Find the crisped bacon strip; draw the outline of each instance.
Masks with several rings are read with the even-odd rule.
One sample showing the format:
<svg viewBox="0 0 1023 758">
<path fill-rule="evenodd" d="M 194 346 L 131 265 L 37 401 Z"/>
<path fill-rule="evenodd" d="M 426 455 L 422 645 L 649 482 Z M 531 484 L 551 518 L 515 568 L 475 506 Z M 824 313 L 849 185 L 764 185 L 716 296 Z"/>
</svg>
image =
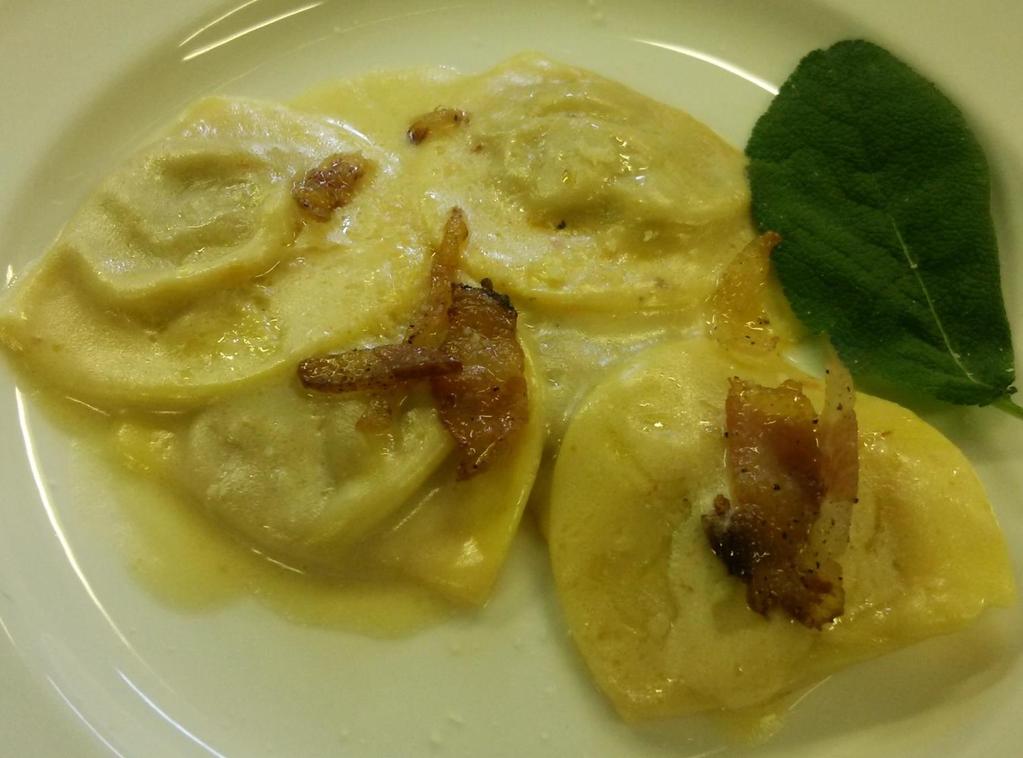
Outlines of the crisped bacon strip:
<svg viewBox="0 0 1023 758">
<path fill-rule="evenodd" d="M 437 349 L 399 344 L 355 349 L 332 355 L 307 359 L 299 363 L 298 374 L 303 385 L 308 388 L 329 392 L 345 392 L 375 389 L 386 389 L 411 380 L 423 379 L 455 373 L 462 370 L 462 363 Z"/>
<path fill-rule="evenodd" d="M 415 323 L 409 325 L 409 333 L 403 343 L 356 350 L 304 360 L 298 367 L 299 378 L 307 388 L 330 392 L 392 389 L 408 381 L 428 378 L 439 373 L 449 373 L 460 369 L 438 350 L 447 328 L 447 311 L 451 302 L 451 284 L 468 237 L 468 231 L 463 212 L 457 207 L 450 211 L 440 243 L 433 249 L 428 290 Z M 392 418 L 393 398 L 378 395 L 370 399 L 370 406 L 357 424 L 363 431 L 379 431 L 388 427 Z"/>
<path fill-rule="evenodd" d="M 709 325 L 711 335 L 720 343 L 727 347 L 742 348 L 757 352 L 769 352 L 775 348 L 779 338 L 773 333 L 764 305 L 764 292 L 768 283 L 770 267 L 770 255 L 782 238 L 774 232 L 766 232 L 753 240 L 734 257 L 722 274 L 715 290 L 710 299 L 711 316 Z"/>
<path fill-rule="evenodd" d="M 854 409 L 855 393 L 850 372 L 834 355 L 826 371 L 824 407 L 820 416 L 819 437 L 821 464 L 821 477 L 824 493 L 819 516 L 810 534 L 809 545 L 811 553 L 836 559 L 827 563 L 841 582 L 840 566 L 833 565 L 848 543 L 852 509 L 858 495 L 858 427 Z"/>
<path fill-rule="evenodd" d="M 839 559 L 847 543 L 850 510 L 855 498 L 858 471 L 856 430 L 851 379 L 843 367 L 828 370 L 825 409 L 818 434 L 818 420 L 799 383 L 788 381 L 773 389 L 732 378 L 726 403 L 727 461 L 733 500 L 717 495 L 713 512 L 703 518 L 710 545 L 732 574 L 746 581 L 749 608 L 764 615 L 776 606 L 807 627 L 819 628 L 841 615 L 845 603 Z"/>
<path fill-rule="evenodd" d="M 447 329 L 447 313 L 451 303 L 452 282 L 468 236 L 468 231 L 463 212 L 457 207 L 450 210 L 441 241 L 433 250 L 428 291 L 415 323 L 409 325 L 409 335 L 403 343 L 351 350 L 341 353 L 307 359 L 301 362 L 298 369 L 299 377 L 305 387 L 331 392 L 340 392 L 392 388 L 404 382 L 461 370 L 461 365 L 438 350 Z M 380 425 L 386 401 L 372 402 L 375 418 L 366 420 L 368 426 Z"/>
<path fill-rule="evenodd" d="M 302 179 L 295 182 L 292 189 L 292 196 L 298 204 L 307 214 L 320 221 L 328 220 L 334 210 L 348 204 L 354 195 L 358 184 L 371 168 L 372 164 L 369 160 L 356 153 L 337 153 L 328 157 L 318 166 L 308 172 Z"/>
<path fill-rule="evenodd" d="M 464 123 L 469 122 L 469 114 L 463 110 L 447 107 L 439 107 L 434 110 L 421 115 L 415 119 L 406 132 L 407 139 L 412 145 L 417 145 L 423 142 L 435 132 L 451 130 Z"/>
<path fill-rule="evenodd" d="M 852 378 L 848 370 L 834 355 L 826 370 L 824 407 L 820 419 L 820 441 L 822 460 L 822 476 L 827 494 L 830 498 L 852 502 L 857 497 L 858 475 L 858 429 L 854 406 L 855 394 Z"/>
<path fill-rule="evenodd" d="M 433 250 L 431 265 L 429 288 L 425 299 L 414 322 L 410 324 L 406 344 L 417 345 L 438 346 L 443 340 L 447 329 L 448 313 L 452 300 L 452 286 L 469 234 L 463 211 L 455 206 L 450 212 L 446 221 L 441 241 Z"/>
<path fill-rule="evenodd" d="M 482 288 L 453 284 L 452 289 L 452 304 L 448 312 L 449 324 L 447 338 L 440 349 L 451 359 L 463 364 L 461 373 L 433 377 L 430 382 L 442 422 L 454 438 L 459 450 L 458 479 L 467 479 L 484 470 L 493 457 L 528 422 L 527 388 L 524 376 L 524 356 L 516 335 L 517 314 L 507 297 L 493 291 L 488 280 L 484 280 Z"/>
<path fill-rule="evenodd" d="M 455 207 L 448 216 L 441 242 L 433 251 L 429 289 L 420 313 L 403 343 L 355 350 L 301 361 L 297 373 L 306 388 L 329 392 L 390 389 L 411 381 L 429 379 L 442 423 L 455 440 L 459 451 L 458 479 L 467 479 L 482 471 L 528 420 L 527 387 L 524 375 L 524 355 L 516 336 L 517 314 L 507 297 L 494 291 L 490 280 L 484 279 L 480 288 L 453 283 L 459 260 L 469 235 L 463 212 Z M 380 431 L 389 425 L 393 398 L 377 394 L 357 426 L 364 431 Z"/>
</svg>

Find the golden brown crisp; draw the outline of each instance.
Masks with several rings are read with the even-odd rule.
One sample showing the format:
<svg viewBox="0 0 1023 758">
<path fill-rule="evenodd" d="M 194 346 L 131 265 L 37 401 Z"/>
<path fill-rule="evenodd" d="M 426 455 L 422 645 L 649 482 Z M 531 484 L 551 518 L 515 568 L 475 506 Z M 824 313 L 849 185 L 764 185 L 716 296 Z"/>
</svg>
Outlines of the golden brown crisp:
<svg viewBox="0 0 1023 758">
<path fill-rule="evenodd" d="M 434 133 L 451 130 L 468 121 L 470 117 L 468 113 L 462 110 L 448 107 L 439 107 L 434 110 L 421 115 L 413 121 L 406 133 L 408 141 L 414 145 L 419 145 Z"/>
<path fill-rule="evenodd" d="M 432 377 L 431 387 L 443 423 L 455 440 L 459 450 L 458 478 L 466 479 L 480 473 L 528 421 L 527 389 L 524 374 L 524 356 L 516 335 L 517 314 L 506 297 L 493 291 L 487 279 L 481 288 L 453 284 L 447 337 L 440 350 L 463 365 L 461 373 Z"/>
<path fill-rule="evenodd" d="M 821 466 L 821 478 L 824 490 L 820 514 L 811 532 L 809 546 L 811 553 L 834 556 L 840 554 L 848 542 L 853 505 L 857 501 L 859 468 L 858 451 L 858 426 L 854 407 L 855 393 L 851 376 L 845 366 L 834 355 L 828 365 L 826 376 L 824 405 L 818 426 Z"/>
<path fill-rule="evenodd" d="M 746 582 L 749 608 L 764 615 L 776 606 L 807 627 L 820 628 L 841 615 L 845 603 L 839 559 L 848 541 L 849 513 L 857 493 L 857 443 L 852 384 L 845 369 L 838 364 L 829 370 L 824 414 L 819 420 L 800 383 L 788 381 L 773 389 L 732 378 L 726 404 L 727 464 L 733 498 L 717 495 L 713 511 L 703 521 L 712 548 L 731 573 Z"/>
<path fill-rule="evenodd" d="M 409 331 L 405 341 L 412 345 L 438 346 L 443 340 L 447 329 L 448 313 L 452 300 L 452 286 L 469 234 L 464 214 L 460 208 L 454 207 L 449 213 L 440 243 L 433 250 L 428 291 L 415 319 L 409 326 Z"/>
<path fill-rule="evenodd" d="M 338 153 L 330 156 L 293 185 L 292 194 L 299 206 L 309 215 L 319 221 L 327 221 L 334 210 L 348 204 L 354 195 L 358 184 L 371 168 L 371 162 L 359 154 L 353 153 Z"/>
<path fill-rule="evenodd" d="M 451 210 L 447 219 L 441 241 L 433 250 L 428 290 L 415 322 L 409 325 L 408 335 L 402 343 L 355 349 L 335 354 L 307 359 L 301 362 L 298 369 L 299 379 L 308 388 L 331 392 L 343 392 L 378 389 L 389 389 L 405 382 L 460 370 L 460 365 L 438 349 L 447 331 L 448 310 L 451 304 L 452 281 L 456 273 L 461 253 L 468 237 L 468 231 L 463 212 L 457 207 Z M 371 418 L 364 419 L 366 426 L 372 427 L 380 424 L 391 415 L 383 412 L 385 406 L 390 406 L 389 399 L 377 398 L 371 402 Z"/>
<path fill-rule="evenodd" d="M 391 388 L 405 382 L 458 372 L 462 367 L 458 361 L 438 349 L 401 344 L 355 349 L 331 355 L 307 359 L 299 363 L 298 374 L 303 385 L 308 388 L 326 392 L 344 392 Z"/>
<path fill-rule="evenodd" d="M 459 453 L 458 478 L 466 479 L 480 473 L 528 420 L 527 387 L 524 372 L 524 354 L 516 336 L 517 314 L 506 296 L 496 292 L 486 278 L 478 288 L 453 282 L 469 234 L 463 212 L 454 207 L 448 217 L 441 241 L 433 252 L 428 292 L 404 343 L 357 349 L 302 361 L 297 373 L 306 388 L 329 392 L 390 390 L 412 381 L 429 379 L 442 423 L 455 440 Z M 364 432 L 386 429 L 392 417 L 393 395 L 379 394 L 371 398 L 370 407 L 357 424 Z"/>
<path fill-rule="evenodd" d="M 778 339 L 773 333 L 764 305 L 764 291 L 767 285 L 770 266 L 770 254 L 781 239 L 775 232 L 767 232 L 754 239 L 734 257 L 725 270 L 710 301 L 711 310 L 710 331 L 712 336 L 727 347 L 738 347 L 767 353 L 776 346 Z"/>
</svg>

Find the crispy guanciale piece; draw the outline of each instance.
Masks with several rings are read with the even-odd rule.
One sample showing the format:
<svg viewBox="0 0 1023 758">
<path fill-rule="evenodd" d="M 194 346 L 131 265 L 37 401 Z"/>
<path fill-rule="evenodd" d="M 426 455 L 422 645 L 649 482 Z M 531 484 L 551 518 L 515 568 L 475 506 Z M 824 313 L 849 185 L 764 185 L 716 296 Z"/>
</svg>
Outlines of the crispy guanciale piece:
<svg viewBox="0 0 1023 758">
<path fill-rule="evenodd" d="M 486 278 L 478 288 L 452 282 L 469 234 L 463 212 L 455 207 L 448 216 L 441 242 L 433 251 L 429 290 L 418 315 L 403 343 L 354 350 L 302 361 L 297 373 L 306 388 L 329 392 L 392 389 L 410 381 L 429 379 L 442 423 L 455 440 L 459 451 L 458 479 L 466 479 L 480 473 L 528 420 L 527 387 L 524 375 L 524 354 L 516 336 L 517 314 L 506 296 L 495 292 Z M 358 425 L 363 431 L 378 431 L 389 426 L 394 396 L 376 395 Z"/>
<path fill-rule="evenodd" d="M 738 347 L 767 353 L 776 346 L 778 339 L 772 332 L 770 322 L 764 306 L 764 291 L 767 285 L 770 266 L 770 254 L 781 239 L 775 232 L 766 232 L 753 240 L 733 258 L 723 273 L 711 298 L 710 334 L 720 343 L 728 347 Z"/>
<path fill-rule="evenodd" d="M 437 132 L 451 130 L 464 123 L 468 122 L 470 117 L 468 113 L 462 110 L 448 107 L 439 107 L 434 110 L 421 115 L 413 121 L 406 133 L 408 141 L 414 145 L 420 144 L 433 134 Z"/>
<path fill-rule="evenodd" d="M 328 392 L 344 392 L 391 388 L 405 382 L 456 373 L 462 369 L 462 364 L 439 349 L 400 344 L 355 349 L 336 354 L 307 359 L 299 363 L 298 374 L 303 385 L 308 388 Z"/>
<path fill-rule="evenodd" d="M 410 324 L 406 344 L 437 347 L 443 340 L 447 330 L 448 312 L 452 302 L 452 286 L 469 234 L 463 211 L 455 206 L 450 212 L 446 221 L 441 241 L 433 251 L 428 292 L 413 323 Z"/>
<path fill-rule="evenodd" d="M 834 355 L 826 370 L 824 407 L 820 416 L 818 431 L 820 449 L 821 479 L 824 489 L 824 495 L 819 516 L 810 534 L 809 546 L 811 553 L 830 556 L 836 559 L 847 545 L 853 505 L 857 501 L 859 470 L 858 426 L 855 413 L 855 392 L 850 372 Z M 840 582 L 840 567 L 832 567 L 837 570 Z"/>
<path fill-rule="evenodd" d="M 468 229 L 463 211 L 456 206 L 449 212 L 440 242 L 432 251 L 430 275 L 426 298 L 420 306 L 414 322 L 409 324 L 405 345 L 437 348 L 443 340 L 447 330 L 447 311 L 451 304 L 451 284 L 455 277 L 468 236 Z M 357 423 L 357 428 L 365 432 L 382 432 L 388 429 L 393 419 L 395 407 L 400 404 L 396 396 L 397 389 L 377 394 L 370 398 L 369 406 Z"/>
<path fill-rule="evenodd" d="M 458 479 L 467 479 L 479 473 L 528 421 L 527 388 L 524 373 L 524 356 L 516 335 L 517 314 L 507 297 L 493 291 L 487 279 L 481 288 L 452 284 L 452 305 L 448 312 L 449 324 L 447 337 L 441 348 L 448 357 L 461 363 L 464 368 L 459 373 L 432 377 L 431 387 L 443 423 L 458 444 L 459 454 Z"/>
<path fill-rule="evenodd" d="M 360 181 L 371 168 L 372 164 L 369 160 L 356 153 L 338 153 L 330 156 L 293 185 L 292 195 L 300 207 L 311 216 L 320 221 L 327 221 L 335 209 L 342 207 L 350 202 Z"/>
<path fill-rule="evenodd" d="M 776 606 L 807 627 L 820 628 L 841 615 L 845 603 L 839 559 L 847 544 L 850 512 L 856 496 L 858 447 L 851 378 L 837 362 L 829 369 L 824 412 L 819 420 L 798 382 L 787 381 L 773 389 L 732 378 L 726 403 L 727 463 L 733 499 L 717 495 L 713 512 L 704 517 L 704 526 L 712 548 L 731 573 L 747 583 L 747 601 L 751 609 L 766 616 Z"/>
<path fill-rule="evenodd" d="M 468 237 L 468 231 L 463 212 L 457 207 L 450 210 L 441 241 L 433 250 L 427 294 L 415 322 L 409 325 L 408 337 L 401 343 L 351 350 L 341 353 L 306 359 L 299 364 L 298 373 L 301 382 L 308 388 L 329 392 L 392 389 L 406 382 L 459 371 L 462 366 L 438 349 L 447 331 L 448 310 L 451 304 L 452 281 L 458 268 L 460 256 Z M 360 422 L 360 427 L 366 430 L 384 428 L 389 424 L 393 398 L 377 396 L 371 399 L 370 407 Z"/>
</svg>

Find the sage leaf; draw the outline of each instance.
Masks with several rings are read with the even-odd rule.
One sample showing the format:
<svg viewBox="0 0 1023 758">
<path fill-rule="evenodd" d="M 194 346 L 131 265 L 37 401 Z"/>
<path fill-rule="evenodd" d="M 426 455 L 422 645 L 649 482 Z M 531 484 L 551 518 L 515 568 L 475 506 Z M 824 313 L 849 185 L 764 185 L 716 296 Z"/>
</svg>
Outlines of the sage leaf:
<svg viewBox="0 0 1023 758">
<path fill-rule="evenodd" d="M 856 376 L 898 391 L 907 389 L 959 404 L 989 404 L 1013 393 L 1014 359 L 1001 288 L 996 238 L 990 211 L 990 183 L 986 158 L 960 110 L 933 85 L 883 48 L 856 39 L 810 53 L 800 63 L 756 125 L 747 146 L 753 213 L 758 226 L 783 236 L 773 258 L 778 277 L 795 313 L 814 332 L 826 332 L 839 354 Z"/>
</svg>

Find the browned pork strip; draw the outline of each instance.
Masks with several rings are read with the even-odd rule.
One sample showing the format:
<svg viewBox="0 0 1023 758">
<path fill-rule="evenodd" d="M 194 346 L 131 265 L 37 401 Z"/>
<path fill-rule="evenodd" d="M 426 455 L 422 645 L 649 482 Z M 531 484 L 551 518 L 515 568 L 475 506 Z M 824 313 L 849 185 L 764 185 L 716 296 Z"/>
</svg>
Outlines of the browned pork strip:
<svg viewBox="0 0 1023 758">
<path fill-rule="evenodd" d="M 413 323 L 409 324 L 409 331 L 405 341 L 412 345 L 438 346 L 443 340 L 447 330 L 448 313 L 452 300 L 452 286 L 469 234 L 463 211 L 456 207 L 451 210 L 446 221 L 441 241 L 433 250 L 428 291 Z"/>
<path fill-rule="evenodd" d="M 807 627 L 818 628 L 840 616 L 845 604 L 839 560 L 848 540 L 848 522 L 857 482 L 857 444 L 852 384 L 845 369 L 838 364 L 828 372 L 824 417 L 819 420 L 800 383 L 788 381 L 773 389 L 732 378 L 726 403 L 727 461 L 732 499 L 717 495 L 713 511 L 703 521 L 712 548 L 731 573 L 746 582 L 749 608 L 764 615 L 776 606 Z"/>
<path fill-rule="evenodd" d="M 822 458 L 822 476 L 828 497 L 849 502 L 854 501 L 857 495 L 858 479 L 858 429 L 854 406 L 855 393 L 851 376 L 848 369 L 835 357 L 829 362 L 826 375 L 824 406 L 820 419 L 820 442 Z"/>
<path fill-rule="evenodd" d="M 768 352 L 775 348 L 778 338 L 773 332 L 765 307 L 764 294 L 769 278 L 771 252 L 782 239 L 775 232 L 767 232 L 754 239 L 734 257 L 722 274 L 715 291 L 710 298 L 711 313 L 710 332 L 717 341 L 731 348 L 737 347 L 753 351 Z"/>
<path fill-rule="evenodd" d="M 423 114 L 414 120 L 407 130 L 406 135 L 409 142 L 414 145 L 421 144 L 434 133 L 453 129 L 469 120 L 469 114 L 463 110 L 446 107 L 439 107 L 434 110 Z"/>
<path fill-rule="evenodd" d="M 463 212 L 455 207 L 449 215 L 440 244 L 434 249 L 428 292 L 404 343 L 357 349 L 302 361 L 297 372 L 305 387 L 326 392 L 389 390 L 412 381 L 429 379 L 442 423 L 455 440 L 459 453 L 458 478 L 466 479 L 480 473 L 528 420 L 527 387 L 524 375 L 524 354 L 516 336 L 517 314 L 507 297 L 494 291 L 488 279 L 478 288 L 452 282 L 469 233 Z M 379 394 L 371 398 L 370 407 L 357 424 L 363 431 L 380 431 L 389 425 L 394 403 L 394 395 Z"/>
<path fill-rule="evenodd" d="M 821 460 L 821 479 L 825 490 L 819 516 L 810 534 L 809 547 L 811 555 L 834 559 L 826 562 L 821 558 L 822 565 L 828 565 L 841 582 L 841 571 L 836 562 L 848 543 L 852 509 L 858 494 L 859 454 L 858 427 L 854 408 L 855 394 L 851 376 L 846 368 L 836 357 L 830 361 L 826 376 L 824 405 L 818 426 Z"/>
<path fill-rule="evenodd" d="M 305 387 L 330 392 L 388 389 L 405 382 L 461 370 L 461 365 L 438 349 L 447 331 L 448 310 L 451 304 L 452 281 L 457 271 L 460 256 L 469 235 L 463 212 L 458 208 L 452 208 L 446 221 L 441 241 L 433 250 L 427 293 L 414 323 L 409 325 L 408 335 L 404 342 L 351 350 L 326 356 L 310 358 L 301 362 L 298 369 L 299 377 Z M 385 398 L 376 398 L 371 403 L 371 418 L 363 419 L 367 428 L 383 426 L 391 414 L 386 410 L 392 404 Z"/>
<path fill-rule="evenodd" d="M 516 335 L 517 314 L 507 297 L 493 291 L 487 279 L 481 288 L 455 284 L 452 288 L 452 304 L 448 313 L 449 321 L 448 334 L 440 350 L 463 365 L 462 372 L 432 377 L 431 387 L 443 423 L 455 440 L 459 450 L 458 478 L 467 479 L 481 472 L 496 455 L 528 421 L 527 388 L 524 373 L 524 356 Z"/>
<path fill-rule="evenodd" d="M 327 221 L 334 210 L 348 204 L 354 195 L 358 184 L 371 168 L 371 162 L 359 154 L 353 153 L 338 153 L 330 156 L 293 185 L 292 195 L 298 204 L 307 214 L 320 221 Z"/>
<path fill-rule="evenodd" d="M 454 373 L 462 369 L 461 363 L 438 349 L 401 344 L 355 349 L 335 354 L 303 360 L 298 367 L 299 378 L 305 387 L 328 392 L 344 392 L 391 388 L 405 382 Z"/>
</svg>

